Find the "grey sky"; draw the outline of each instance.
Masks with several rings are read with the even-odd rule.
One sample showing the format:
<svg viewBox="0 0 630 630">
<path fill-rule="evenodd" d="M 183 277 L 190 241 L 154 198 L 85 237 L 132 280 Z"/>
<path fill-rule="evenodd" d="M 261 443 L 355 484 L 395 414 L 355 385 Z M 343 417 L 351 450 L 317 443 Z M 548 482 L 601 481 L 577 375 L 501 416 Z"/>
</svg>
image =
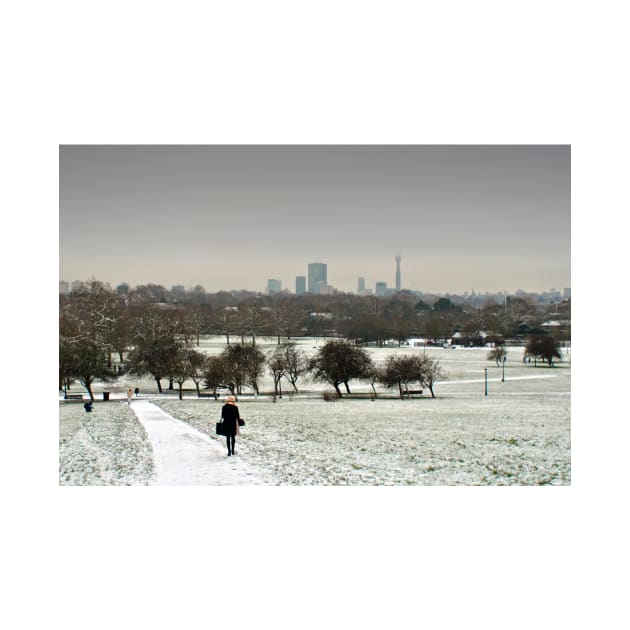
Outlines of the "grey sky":
<svg viewBox="0 0 630 630">
<path fill-rule="evenodd" d="M 395 254 L 401 252 L 402 288 L 426 291 L 544 290 L 570 286 L 570 146 L 61 146 L 60 151 L 60 280 L 97 279 L 111 283 L 203 285 L 208 291 L 245 288 L 262 291 L 268 278 L 280 278 L 283 288 L 295 289 L 295 275 L 306 275 L 308 262 L 327 262 L 329 283 L 341 290 L 356 290 L 358 276 L 365 276 L 368 288 L 379 280 L 394 286 Z"/>
</svg>

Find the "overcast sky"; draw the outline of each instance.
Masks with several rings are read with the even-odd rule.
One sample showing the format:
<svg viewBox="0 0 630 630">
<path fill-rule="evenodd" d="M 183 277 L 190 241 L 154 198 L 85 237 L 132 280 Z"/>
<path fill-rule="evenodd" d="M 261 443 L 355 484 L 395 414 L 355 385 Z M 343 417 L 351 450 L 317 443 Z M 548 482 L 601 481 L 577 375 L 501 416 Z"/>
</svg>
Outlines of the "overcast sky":
<svg viewBox="0 0 630 630">
<path fill-rule="evenodd" d="M 60 279 L 68 281 L 95 278 L 109 283 L 202 285 L 209 291 L 237 289 L 264 290 L 268 278 L 280 278 L 283 287 L 294 291 L 296 275 L 307 275 L 308 262 L 328 263 L 328 283 L 341 290 L 356 291 L 358 276 L 365 277 L 368 289 L 380 280 L 395 286 L 395 255 L 401 253 L 402 288 L 432 292 L 541 290 L 570 287 L 570 146 L 90 146 L 60 146 Z"/>
</svg>

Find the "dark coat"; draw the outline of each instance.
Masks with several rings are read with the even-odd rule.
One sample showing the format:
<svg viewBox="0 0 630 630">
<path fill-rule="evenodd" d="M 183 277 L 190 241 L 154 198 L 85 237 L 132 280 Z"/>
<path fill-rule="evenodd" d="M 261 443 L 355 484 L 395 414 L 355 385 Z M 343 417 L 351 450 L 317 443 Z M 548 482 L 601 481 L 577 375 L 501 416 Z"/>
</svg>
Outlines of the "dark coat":
<svg viewBox="0 0 630 630">
<path fill-rule="evenodd" d="M 237 406 L 233 404 L 226 404 L 223 405 L 221 413 L 221 418 L 223 422 L 226 436 L 234 436 L 238 434 L 238 420 L 240 417 L 239 411 Z"/>
</svg>

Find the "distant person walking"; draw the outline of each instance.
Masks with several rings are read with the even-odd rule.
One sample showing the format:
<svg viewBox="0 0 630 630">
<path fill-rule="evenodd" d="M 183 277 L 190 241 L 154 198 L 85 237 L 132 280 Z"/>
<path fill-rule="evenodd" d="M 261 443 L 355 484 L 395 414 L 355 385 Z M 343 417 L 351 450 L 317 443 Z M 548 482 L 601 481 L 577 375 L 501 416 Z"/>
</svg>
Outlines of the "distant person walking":
<svg viewBox="0 0 630 630">
<path fill-rule="evenodd" d="M 228 456 L 235 455 L 235 436 L 240 435 L 239 424 L 240 415 L 238 407 L 235 403 L 236 400 L 234 396 L 228 396 L 225 403 L 222 408 L 221 415 L 221 419 L 224 425 L 224 435 L 226 436 Z"/>
<path fill-rule="evenodd" d="M 130 387 L 127 392 L 127 399 L 129 407 L 132 401 L 134 392 L 133 391 Z"/>
</svg>

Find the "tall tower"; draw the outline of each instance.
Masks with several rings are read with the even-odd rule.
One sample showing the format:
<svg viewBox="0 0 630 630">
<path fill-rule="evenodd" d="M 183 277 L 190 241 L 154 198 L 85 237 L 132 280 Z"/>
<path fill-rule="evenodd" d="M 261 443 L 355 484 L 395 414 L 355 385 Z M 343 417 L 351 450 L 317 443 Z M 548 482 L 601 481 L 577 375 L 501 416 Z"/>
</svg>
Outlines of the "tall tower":
<svg viewBox="0 0 630 630">
<path fill-rule="evenodd" d="M 401 257 L 400 253 L 397 253 L 396 258 L 395 256 L 396 266 L 395 287 L 397 291 L 401 291 L 401 276 L 400 267 Z"/>
<path fill-rule="evenodd" d="M 308 293 L 319 293 L 319 290 L 322 285 L 319 283 L 327 284 L 327 265 L 323 263 L 308 263 Z"/>
</svg>

